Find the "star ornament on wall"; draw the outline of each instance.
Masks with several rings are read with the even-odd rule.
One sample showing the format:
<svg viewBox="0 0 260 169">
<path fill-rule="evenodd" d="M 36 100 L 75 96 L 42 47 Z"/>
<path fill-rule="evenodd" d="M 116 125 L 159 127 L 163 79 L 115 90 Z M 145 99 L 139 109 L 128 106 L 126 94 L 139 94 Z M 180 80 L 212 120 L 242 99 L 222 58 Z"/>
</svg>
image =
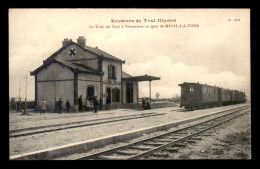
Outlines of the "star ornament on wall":
<svg viewBox="0 0 260 169">
<path fill-rule="evenodd" d="M 76 51 L 73 47 L 72 50 L 71 48 L 69 52 L 70 56 L 75 56 L 76 55 Z"/>
</svg>

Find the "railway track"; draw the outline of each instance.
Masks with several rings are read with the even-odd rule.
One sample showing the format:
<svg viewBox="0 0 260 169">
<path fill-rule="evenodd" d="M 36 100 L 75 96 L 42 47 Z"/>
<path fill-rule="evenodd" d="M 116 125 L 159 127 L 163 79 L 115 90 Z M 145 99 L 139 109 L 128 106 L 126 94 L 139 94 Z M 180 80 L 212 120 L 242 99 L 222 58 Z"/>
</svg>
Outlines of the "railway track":
<svg viewBox="0 0 260 169">
<path fill-rule="evenodd" d="M 26 136 L 44 133 L 52 132 L 56 131 L 69 129 L 83 127 L 101 124 L 129 120 L 134 119 L 145 118 L 154 116 L 158 116 L 166 114 L 167 113 L 145 113 L 141 114 L 132 115 L 124 116 L 118 116 L 110 118 L 106 118 L 90 120 L 86 120 L 68 123 L 58 124 L 51 125 L 45 126 L 41 126 L 28 128 L 11 130 L 9 132 L 9 137 L 12 138 Z"/>
<path fill-rule="evenodd" d="M 157 159 L 163 158 L 163 159 L 168 157 L 170 153 L 177 152 L 180 147 L 184 147 L 190 143 L 194 143 L 206 136 L 209 136 L 206 132 L 210 130 L 236 118 L 246 113 L 251 111 L 250 106 L 246 105 L 246 106 L 241 107 L 223 111 L 223 112 L 227 112 L 223 115 L 221 115 L 212 119 L 208 120 L 186 127 L 159 135 L 146 139 L 139 141 L 134 142 L 121 146 L 89 155 L 75 159 L 76 160 L 130 160 L 145 159 L 152 156 Z"/>
</svg>

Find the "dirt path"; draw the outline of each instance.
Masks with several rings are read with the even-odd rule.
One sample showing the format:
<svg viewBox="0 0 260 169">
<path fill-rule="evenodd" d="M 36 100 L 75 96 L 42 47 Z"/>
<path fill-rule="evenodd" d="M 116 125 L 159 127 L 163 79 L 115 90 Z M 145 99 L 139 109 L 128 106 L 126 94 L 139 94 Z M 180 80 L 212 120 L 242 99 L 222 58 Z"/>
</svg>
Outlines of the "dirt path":
<svg viewBox="0 0 260 169">
<path fill-rule="evenodd" d="M 216 129 L 212 130 L 212 136 L 204 137 L 203 140 L 193 144 L 189 144 L 186 148 L 180 149 L 178 153 L 172 155 L 167 159 L 251 159 L 251 116 L 249 112 L 238 119 L 233 120 L 227 123 L 223 126 L 219 127 Z"/>
</svg>

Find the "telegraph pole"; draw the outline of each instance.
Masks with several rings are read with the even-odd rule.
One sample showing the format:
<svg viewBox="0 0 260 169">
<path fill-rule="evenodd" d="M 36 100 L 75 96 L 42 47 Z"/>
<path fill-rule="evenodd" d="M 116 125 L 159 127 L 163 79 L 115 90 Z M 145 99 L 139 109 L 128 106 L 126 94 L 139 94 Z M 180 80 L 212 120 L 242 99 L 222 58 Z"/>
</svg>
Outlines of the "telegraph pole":
<svg viewBox="0 0 260 169">
<path fill-rule="evenodd" d="M 19 83 L 19 101 L 21 101 L 20 93 L 21 89 L 20 84 L 20 80 Z"/>
<path fill-rule="evenodd" d="M 26 75 L 26 88 L 25 99 L 25 103 L 24 114 L 26 114 L 26 108 L 27 94 L 27 72 Z"/>
</svg>

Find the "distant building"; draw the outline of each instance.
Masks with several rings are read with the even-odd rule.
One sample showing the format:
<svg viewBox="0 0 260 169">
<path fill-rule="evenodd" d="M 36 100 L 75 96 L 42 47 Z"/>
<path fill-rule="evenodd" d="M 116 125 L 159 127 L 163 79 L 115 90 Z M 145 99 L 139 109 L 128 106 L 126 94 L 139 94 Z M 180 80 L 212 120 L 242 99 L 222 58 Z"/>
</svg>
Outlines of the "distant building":
<svg viewBox="0 0 260 169">
<path fill-rule="evenodd" d="M 144 75 L 146 76 L 138 76 L 134 77 L 122 71 L 122 65 L 126 62 L 101 50 L 97 47 L 93 48 L 93 47 L 86 46 L 86 39 L 81 35 L 77 40 L 77 44 L 70 39 L 65 39 L 62 42 L 62 47 L 48 58 L 43 61 L 43 65 L 29 73 L 35 77 L 35 101 L 38 106 L 43 98 L 46 100 L 51 108 L 54 108 L 55 102 L 61 98 L 65 102 L 68 98 L 74 110 L 78 110 L 78 99 L 81 95 L 84 103 L 88 96 L 97 96 L 98 101 L 102 97 L 103 104 L 106 104 L 106 99 L 108 96 L 112 104 L 138 103 L 138 81 L 146 81 L 159 80 L 160 78 Z"/>
</svg>

